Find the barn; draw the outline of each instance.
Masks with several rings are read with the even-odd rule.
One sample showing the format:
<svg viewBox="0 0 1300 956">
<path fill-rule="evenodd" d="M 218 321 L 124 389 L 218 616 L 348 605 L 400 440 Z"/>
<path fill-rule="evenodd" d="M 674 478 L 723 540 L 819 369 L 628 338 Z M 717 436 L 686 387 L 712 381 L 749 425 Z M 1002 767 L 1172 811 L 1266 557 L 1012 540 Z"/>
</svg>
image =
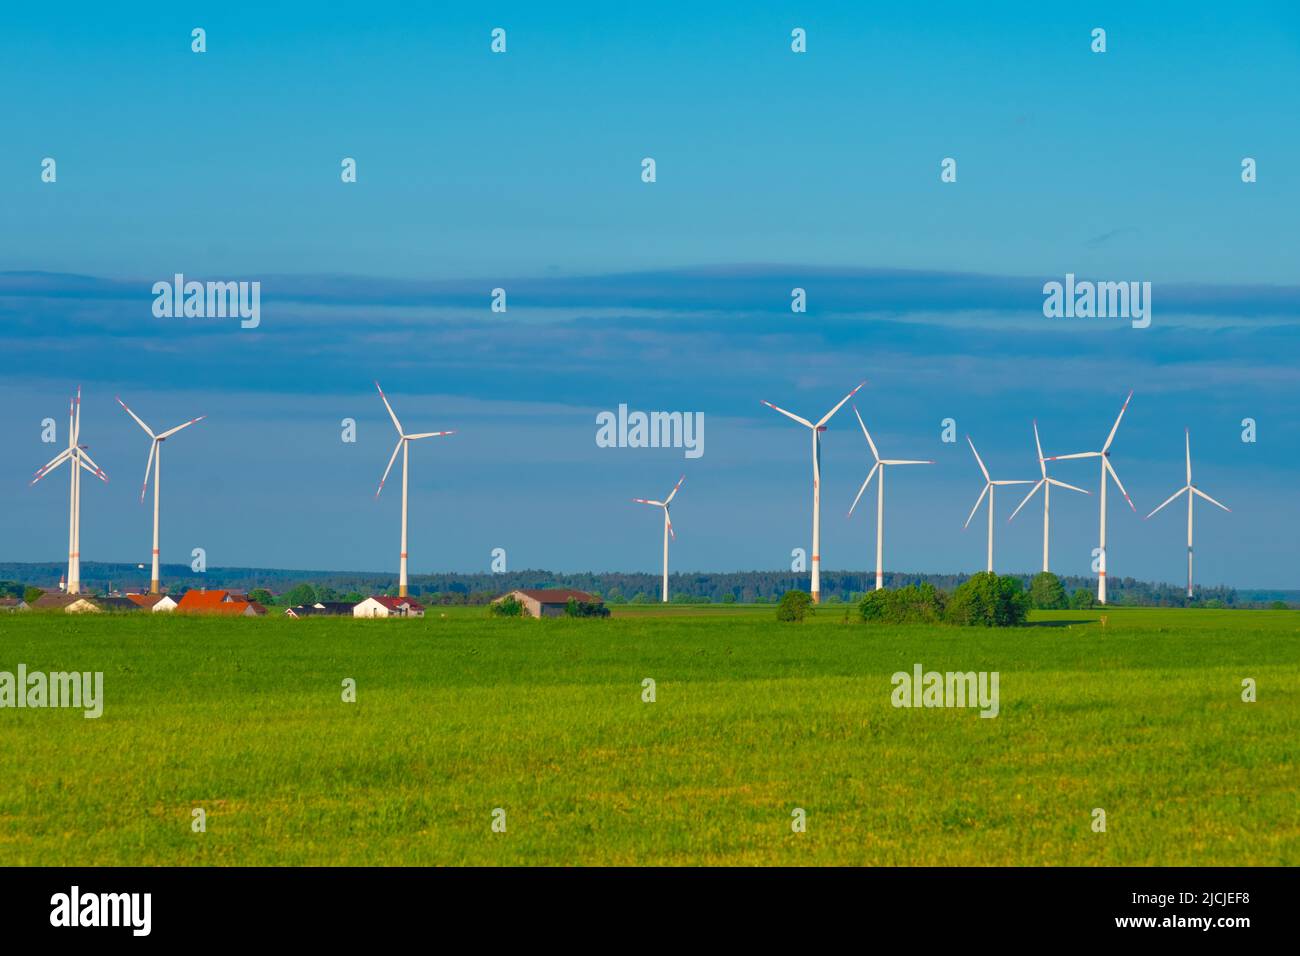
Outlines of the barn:
<svg viewBox="0 0 1300 956">
<path fill-rule="evenodd" d="M 566 613 L 567 604 L 571 599 L 581 603 L 601 603 L 600 599 L 586 592 L 573 589 L 523 589 L 513 591 L 494 600 L 493 603 L 497 603 L 509 597 L 513 597 L 523 605 L 526 613 L 536 618 L 562 616 Z"/>
<path fill-rule="evenodd" d="M 368 598 L 353 607 L 353 617 L 423 617 L 425 611 L 424 606 L 409 598 L 399 597 L 374 596 Z"/>
<path fill-rule="evenodd" d="M 173 599 L 166 595 L 129 593 L 124 596 L 142 609 L 149 610 L 153 612 L 170 612 L 176 610 L 179 604 Z"/>
</svg>

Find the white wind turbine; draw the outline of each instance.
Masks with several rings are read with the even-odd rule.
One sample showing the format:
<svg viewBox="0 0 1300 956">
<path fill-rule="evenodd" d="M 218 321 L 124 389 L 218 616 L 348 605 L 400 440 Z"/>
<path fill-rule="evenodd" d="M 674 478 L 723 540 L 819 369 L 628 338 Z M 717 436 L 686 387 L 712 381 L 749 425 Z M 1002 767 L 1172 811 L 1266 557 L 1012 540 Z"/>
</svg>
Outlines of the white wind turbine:
<svg viewBox="0 0 1300 956">
<path fill-rule="evenodd" d="M 1190 434 L 1188 429 L 1185 434 L 1186 456 L 1186 485 L 1173 494 L 1147 516 L 1149 518 L 1184 493 L 1188 495 L 1187 508 L 1187 598 L 1193 597 L 1193 504 L 1195 496 L 1199 496 L 1226 511 L 1231 512 L 1229 508 L 1202 491 L 1192 483 L 1192 476 L 1190 456 Z"/>
<path fill-rule="evenodd" d="M 1031 480 L 993 480 L 973 444 L 972 440 L 967 436 L 968 441 L 983 475 L 986 483 L 970 514 L 964 527 L 968 527 L 984 498 L 988 496 L 988 520 L 987 571 L 993 573 L 994 533 L 994 490 L 996 486 L 1027 484 Z"/>
<path fill-rule="evenodd" d="M 168 438 L 191 425 L 203 420 L 207 416 L 201 416 L 156 435 L 118 396 L 117 401 L 131 417 L 152 439 L 141 495 L 142 504 L 148 487 L 151 471 L 154 479 L 152 566 L 150 593 L 156 595 L 160 593 L 159 509 L 160 495 L 161 444 Z"/>
<path fill-rule="evenodd" d="M 408 595 L 408 555 L 407 538 L 409 473 L 408 469 L 409 457 L 409 442 L 420 439 L 446 436 L 456 433 L 451 431 L 405 434 L 399 421 L 377 380 L 375 384 L 399 435 L 398 440 L 375 495 L 377 499 L 400 450 L 402 457 L 402 516 L 399 584 L 399 596 L 404 597 Z"/>
<path fill-rule="evenodd" d="M 1135 513 L 1136 509 L 1109 460 L 1109 449 L 1133 394 L 1131 389 L 1101 450 L 1049 457 L 1045 460 L 1051 461 L 1097 457 L 1101 459 L 1100 502 L 1100 536 L 1098 554 L 1098 602 L 1106 604 L 1107 580 L 1106 524 L 1107 508 L 1107 474 L 1111 477 Z"/>
<path fill-rule="evenodd" d="M 664 513 L 664 532 L 662 602 L 667 603 L 669 599 L 669 585 L 668 580 L 669 568 L 668 563 L 669 541 L 670 536 L 676 539 L 669 514 L 671 502 L 683 483 L 685 476 L 683 475 L 664 501 L 651 500 L 636 498 L 632 499 L 634 503 L 639 503 L 661 507 Z"/>
<path fill-rule="evenodd" d="M 879 473 L 878 483 L 876 553 L 876 579 L 875 590 L 883 589 L 883 516 L 885 467 L 899 465 L 934 464 L 932 460 L 893 460 L 881 459 L 877 449 L 855 405 L 853 409 L 876 461 L 863 483 L 848 512 L 849 517 L 874 476 Z"/>
<path fill-rule="evenodd" d="M 1049 572 L 1050 489 L 1053 485 L 1086 494 L 1091 494 L 1084 489 L 1062 482 L 1047 475 L 1045 460 L 1042 451 L 1035 419 L 1033 426 L 1037 455 L 1040 466 L 1041 477 L 1008 519 L 1012 520 L 1041 487 L 1044 500 L 1043 523 L 1043 572 Z"/>
<path fill-rule="evenodd" d="M 79 444 L 81 390 L 79 385 L 75 397 L 70 401 L 69 444 L 65 450 L 37 471 L 30 484 L 35 484 L 65 461 L 69 462 L 71 471 L 70 482 L 69 554 L 66 593 L 71 594 L 80 593 L 80 473 L 82 468 L 107 483 L 107 475 L 93 461 L 87 453 L 87 447 Z"/>
<path fill-rule="evenodd" d="M 762 403 L 811 430 L 812 435 L 813 496 L 812 552 L 811 557 L 811 596 L 814 603 L 819 603 L 820 597 L 820 433 L 826 430 L 826 424 L 841 407 L 866 384 L 865 380 L 856 387 L 815 424 L 805 419 L 764 400 Z"/>
</svg>

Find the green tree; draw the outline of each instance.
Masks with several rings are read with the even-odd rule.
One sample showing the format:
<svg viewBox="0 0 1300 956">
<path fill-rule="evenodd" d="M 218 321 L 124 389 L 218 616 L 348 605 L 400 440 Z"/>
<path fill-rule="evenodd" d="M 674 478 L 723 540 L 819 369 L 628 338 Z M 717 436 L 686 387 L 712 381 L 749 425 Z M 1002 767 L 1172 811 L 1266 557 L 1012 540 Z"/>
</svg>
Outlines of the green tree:
<svg viewBox="0 0 1300 956">
<path fill-rule="evenodd" d="M 493 616 L 516 618 L 522 616 L 524 608 L 523 604 L 511 594 L 504 598 L 489 605 L 489 614 Z"/>
<path fill-rule="evenodd" d="M 1073 592 L 1070 598 L 1070 607 L 1073 609 L 1091 609 L 1095 603 L 1095 598 L 1091 590 L 1087 588 L 1079 588 Z"/>
<path fill-rule="evenodd" d="M 255 588 L 248 593 L 248 596 L 251 601 L 264 605 L 269 605 L 274 603 L 274 597 L 269 590 L 262 588 Z"/>
<path fill-rule="evenodd" d="M 300 605 L 311 605 L 317 602 L 318 598 L 315 588 L 310 583 L 303 583 L 296 586 L 284 594 L 284 602 L 289 607 L 294 607 Z"/>
<path fill-rule="evenodd" d="M 1001 577 L 991 572 L 981 572 L 974 575 L 955 590 L 946 607 L 945 616 L 950 623 L 966 626 L 1005 627 L 1017 626 L 1025 623 L 1030 605 L 1030 597 L 1023 589 L 1019 578 L 1010 575 Z"/>
<path fill-rule="evenodd" d="M 734 604 L 736 601 L 736 595 L 732 592 L 728 592 L 722 596 L 722 603 L 729 604 Z"/>
<path fill-rule="evenodd" d="M 45 592 L 43 589 L 29 585 L 25 590 L 23 596 L 26 603 L 30 605 L 40 598 Z"/>
<path fill-rule="evenodd" d="M 1270 606 L 1270 610 L 1289 610 L 1290 608 L 1286 602 L 1281 600 L 1274 600 Z"/>
<path fill-rule="evenodd" d="M 643 592 L 637 592 L 631 599 L 630 603 L 637 604 L 645 604 L 650 603 L 650 598 Z"/>
<path fill-rule="evenodd" d="M 1054 610 L 1067 608 L 1069 602 L 1063 585 L 1058 576 L 1048 571 L 1044 571 L 1034 575 L 1031 581 L 1029 593 L 1033 607 L 1037 609 L 1049 609 Z"/>
<path fill-rule="evenodd" d="M 813 613 L 811 595 L 807 592 L 796 589 L 785 591 L 779 602 L 776 615 L 778 621 L 795 622 L 803 621 L 806 614 Z"/>
</svg>

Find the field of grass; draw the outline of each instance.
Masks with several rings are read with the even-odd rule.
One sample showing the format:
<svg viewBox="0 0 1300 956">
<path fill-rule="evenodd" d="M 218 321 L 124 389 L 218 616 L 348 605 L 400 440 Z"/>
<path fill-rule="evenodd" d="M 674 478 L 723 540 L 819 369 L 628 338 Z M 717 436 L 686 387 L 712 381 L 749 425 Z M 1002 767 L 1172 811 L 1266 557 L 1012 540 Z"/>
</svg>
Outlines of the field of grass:
<svg viewBox="0 0 1300 956">
<path fill-rule="evenodd" d="M 453 864 L 1246 865 L 1299 863 L 1300 612 L 1108 609 L 1040 614 L 1032 627 L 1008 631 L 865 626 L 829 605 L 803 625 L 777 624 L 773 607 L 620 609 L 612 620 L 489 621 L 480 609 L 433 609 L 425 621 L 198 619 L 157 614 L 85 616 L 32 613 L 0 617 L 0 669 L 104 671 L 105 710 L 97 721 L 72 710 L 0 710 L 0 864 Z M 894 709 L 890 676 L 917 663 L 929 670 L 999 671 L 1001 716 L 982 720 L 973 709 Z M 356 679 L 357 703 L 341 702 L 342 679 Z M 207 833 L 190 830 L 195 806 L 207 811 Z M 1240 699 L 1246 677 L 1258 681 L 1258 703 Z M 806 810 L 807 832 L 791 832 L 791 811 Z M 1093 808 L 1107 813 L 1107 833 L 1091 831 Z M 493 809 L 506 810 L 506 833 L 491 831 Z M 656 702 L 642 702 L 643 678 L 656 680 Z"/>
</svg>

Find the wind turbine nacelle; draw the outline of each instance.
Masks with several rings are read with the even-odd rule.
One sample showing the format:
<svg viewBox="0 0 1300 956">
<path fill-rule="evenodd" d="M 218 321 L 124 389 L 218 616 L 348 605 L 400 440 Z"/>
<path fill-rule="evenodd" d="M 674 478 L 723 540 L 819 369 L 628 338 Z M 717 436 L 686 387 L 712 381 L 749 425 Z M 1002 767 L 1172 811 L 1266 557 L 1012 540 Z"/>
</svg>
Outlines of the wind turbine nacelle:
<svg viewBox="0 0 1300 956">
<path fill-rule="evenodd" d="M 823 432 L 827 431 L 827 426 L 816 426 L 815 429 L 818 432 Z"/>
</svg>

